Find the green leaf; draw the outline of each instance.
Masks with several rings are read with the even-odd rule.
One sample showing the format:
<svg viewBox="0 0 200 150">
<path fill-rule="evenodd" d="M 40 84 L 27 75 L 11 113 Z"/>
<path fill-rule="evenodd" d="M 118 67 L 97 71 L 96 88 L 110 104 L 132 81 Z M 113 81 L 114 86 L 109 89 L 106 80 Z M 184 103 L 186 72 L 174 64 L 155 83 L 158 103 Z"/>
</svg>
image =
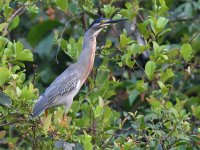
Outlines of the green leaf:
<svg viewBox="0 0 200 150">
<path fill-rule="evenodd" d="M 143 82 L 145 81 L 143 80 L 138 80 L 137 82 L 136 89 L 140 92 L 142 93 L 143 92 L 147 90 L 147 88 L 148 84 Z"/>
<path fill-rule="evenodd" d="M 132 106 L 136 99 L 140 93 L 141 92 L 136 91 L 138 90 L 134 90 L 130 92 L 129 95 L 129 105 Z"/>
<path fill-rule="evenodd" d="M 144 116 L 143 115 L 139 115 L 135 118 L 137 118 L 137 121 L 139 125 L 140 129 L 144 129 L 146 126 L 145 119 L 144 121 Z"/>
<path fill-rule="evenodd" d="M 132 55 L 130 54 L 126 54 L 121 57 L 122 62 L 123 62 L 128 66 L 131 68 L 134 66 L 135 62 L 136 61 L 132 61 Z"/>
<path fill-rule="evenodd" d="M 3 49 L 8 41 L 8 39 L 2 36 L 0 36 L 0 52 L 4 50 Z"/>
<path fill-rule="evenodd" d="M 151 32 L 147 32 L 147 26 L 149 25 L 149 21 L 147 20 L 142 23 L 138 23 L 137 26 L 140 32 L 145 38 L 145 39 L 149 37 L 150 33 Z"/>
<path fill-rule="evenodd" d="M 6 130 L 2 130 L 1 132 L 0 130 L 0 140 L 4 138 L 6 134 Z"/>
<path fill-rule="evenodd" d="M 139 54 L 143 53 L 142 52 L 141 47 L 139 44 L 134 44 L 136 43 L 132 44 L 130 47 L 130 51 L 129 49 L 128 52 L 134 55 Z"/>
<path fill-rule="evenodd" d="M 163 17 L 160 17 L 157 22 L 157 26 L 159 29 L 163 29 L 165 27 L 169 20 Z"/>
<path fill-rule="evenodd" d="M 180 141 L 176 141 L 173 146 L 173 147 L 177 147 L 183 145 L 184 146 L 188 145 L 186 146 L 190 146 L 190 142 L 186 140 L 178 140 Z"/>
<path fill-rule="evenodd" d="M 170 78 L 174 76 L 174 74 L 172 70 L 173 69 L 167 69 L 166 72 L 162 72 L 161 75 L 161 81 L 164 83 L 165 82 Z"/>
<path fill-rule="evenodd" d="M 23 61 L 33 61 L 33 55 L 31 50 L 25 49 L 22 51 L 20 50 L 16 51 L 16 60 Z"/>
<path fill-rule="evenodd" d="M 64 39 L 60 39 L 60 45 L 63 50 L 66 50 L 67 48 L 67 41 Z"/>
<path fill-rule="evenodd" d="M 183 44 L 181 48 L 180 52 L 183 58 L 188 62 L 191 58 L 192 52 L 192 48 L 190 44 Z"/>
<path fill-rule="evenodd" d="M 7 20 L 12 14 L 13 10 L 10 6 L 9 8 L 9 5 L 6 5 L 4 8 L 4 13 L 3 13 L 6 19 Z"/>
<path fill-rule="evenodd" d="M 122 47 L 124 47 L 132 40 L 124 34 L 121 34 L 120 37 L 120 46 Z"/>
<path fill-rule="evenodd" d="M 68 0 L 56 0 L 56 4 L 59 8 L 65 12 L 66 12 L 66 11 L 68 7 Z"/>
<path fill-rule="evenodd" d="M 106 18 L 110 18 L 116 10 L 116 8 L 112 6 L 110 5 L 112 4 L 107 4 L 109 5 L 104 5 L 102 9 L 101 9 L 104 13 L 106 16 Z"/>
<path fill-rule="evenodd" d="M 112 19 L 114 20 L 123 18 L 122 17 L 122 15 L 121 14 L 117 14 L 115 15 L 114 16 Z"/>
<path fill-rule="evenodd" d="M 102 112 L 103 108 L 102 106 L 97 106 L 95 109 L 94 116 L 95 118 L 100 117 Z"/>
<path fill-rule="evenodd" d="M 185 2 L 185 7 L 184 12 L 187 18 L 192 18 L 193 16 L 193 8 L 192 3 L 188 3 L 190 2 L 186 3 Z"/>
<path fill-rule="evenodd" d="M 164 85 L 162 81 L 157 81 L 157 82 L 161 89 L 163 94 L 167 94 L 169 90 L 169 88 Z"/>
<path fill-rule="evenodd" d="M 88 135 L 84 130 L 84 139 L 83 144 L 84 150 L 92 150 L 93 148 L 93 146 L 91 142 L 92 138 L 90 135 Z"/>
<path fill-rule="evenodd" d="M 28 13 L 35 14 L 33 13 L 38 13 L 39 9 L 35 4 L 33 5 L 29 5 L 26 7 L 28 11 Z"/>
<path fill-rule="evenodd" d="M 51 124 L 51 122 L 52 114 L 49 114 L 46 118 L 44 115 L 43 120 L 43 129 L 46 131 L 48 131 L 49 127 Z"/>
<path fill-rule="evenodd" d="M 151 99 L 147 99 L 150 104 L 151 105 L 153 109 L 162 108 L 162 103 L 161 105 L 160 101 L 157 100 L 153 97 L 149 98 Z"/>
<path fill-rule="evenodd" d="M 34 95 L 34 91 L 35 90 L 31 89 L 31 83 L 29 83 L 29 88 L 26 86 L 21 89 L 21 93 L 20 98 L 23 99 L 28 100 L 32 99 L 36 99 L 37 98 L 35 94 Z"/>
<path fill-rule="evenodd" d="M 101 85 L 105 82 L 106 82 L 109 76 L 109 70 L 107 69 L 103 69 L 99 68 L 97 72 L 96 81 L 95 79 L 96 85 Z"/>
<path fill-rule="evenodd" d="M 166 0 L 159 0 L 159 2 L 161 5 L 159 8 L 159 13 L 160 17 L 161 15 L 166 13 L 169 8 L 166 6 L 165 1 Z"/>
<path fill-rule="evenodd" d="M 159 37 L 165 34 L 166 33 L 171 32 L 173 30 L 170 28 L 168 28 L 162 31 L 162 32 L 158 34 L 158 38 Z"/>
<path fill-rule="evenodd" d="M 200 137 L 199 136 L 194 134 L 195 135 L 190 135 L 191 138 L 196 142 L 200 142 Z"/>
<path fill-rule="evenodd" d="M 25 68 L 25 64 L 23 62 L 14 60 L 13 59 L 12 63 L 21 67 Z"/>
<path fill-rule="evenodd" d="M 94 5 L 94 2 L 91 0 L 83 0 L 85 1 L 79 0 L 78 3 L 79 7 L 84 9 L 85 10 L 89 12 L 91 12 L 95 14 L 97 13 L 97 10 L 93 9 Z"/>
<path fill-rule="evenodd" d="M 191 109 L 192 107 L 192 111 L 196 118 L 197 117 L 199 120 L 200 118 L 200 106 L 192 106 Z"/>
<path fill-rule="evenodd" d="M 148 61 L 145 66 L 145 72 L 148 78 L 151 80 L 153 79 L 153 77 L 156 67 L 156 65 L 154 61 Z"/>
<path fill-rule="evenodd" d="M 159 54 L 159 46 L 154 40 L 153 43 L 153 48 L 155 57 L 157 57 Z"/>
<path fill-rule="evenodd" d="M 166 108 L 169 109 L 173 108 L 173 106 L 172 102 L 168 101 L 167 101 L 165 105 Z"/>
<path fill-rule="evenodd" d="M 33 61 L 33 55 L 31 50 L 25 49 L 23 51 L 23 47 L 24 48 L 22 43 L 18 41 L 18 42 L 13 44 L 13 46 L 15 50 L 16 55 L 15 60 L 20 61 Z"/>
<path fill-rule="evenodd" d="M 0 105 L 7 106 L 5 107 L 10 107 L 12 105 L 12 101 L 9 96 L 8 96 L 4 93 L 0 91 Z"/>
<path fill-rule="evenodd" d="M 0 32 L 9 24 L 7 23 L 1 23 L 0 26 Z"/>
<path fill-rule="evenodd" d="M 10 73 L 8 69 L 3 67 L 1 68 L 0 69 L 0 86 L 4 84 L 9 78 L 10 77 Z"/>
<path fill-rule="evenodd" d="M 14 29 L 19 25 L 19 20 L 20 22 L 19 16 L 16 16 L 11 23 L 10 22 L 9 29 L 10 31 Z"/>
<path fill-rule="evenodd" d="M 155 17 L 150 17 L 150 19 L 149 19 L 151 27 L 153 31 L 156 35 L 163 31 L 164 29 L 164 28 L 168 22 L 169 20 L 163 17 L 158 18 L 160 19 L 153 18 Z"/>
<path fill-rule="evenodd" d="M 79 37 L 78 41 L 77 42 L 74 38 L 70 38 L 67 43 L 67 50 L 64 52 L 69 56 L 74 60 L 78 60 L 79 57 L 81 52 L 82 48 L 83 37 Z"/>
<path fill-rule="evenodd" d="M 121 15 L 131 20 L 133 20 L 135 16 L 136 16 L 139 9 L 138 5 L 133 4 L 135 5 L 133 6 L 134 5 L 130 2 L 129 2 L 125 3 L 125 5 L 126 9 L 122 9 L 120 10 L 120 14 L 123 14 Z M 134 10 L 134 11 L 131 10 L 135 9 Z"/>
</svg>

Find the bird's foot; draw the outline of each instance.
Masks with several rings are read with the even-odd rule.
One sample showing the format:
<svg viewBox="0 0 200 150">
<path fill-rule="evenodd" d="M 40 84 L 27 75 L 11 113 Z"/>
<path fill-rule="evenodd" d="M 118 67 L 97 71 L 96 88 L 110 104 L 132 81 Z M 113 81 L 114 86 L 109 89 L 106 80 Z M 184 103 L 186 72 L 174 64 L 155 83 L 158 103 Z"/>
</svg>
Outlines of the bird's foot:
<svg viewBox="0 0 200 150">
<path fill-rule="evenodd" d="M 64 113 L 62 119 L 62 121 L 66 121 L 67 120 L 67 116 L 66 113 Z"/>
<path fill-rule="evenodd" d="M 71 118 L 69 117 L 65 114 L 65 116 L 64 114 L 60 122 L 61 126 L 65 127 L 69 127 L 71 120 L 70 122 Z"/>
</svg>

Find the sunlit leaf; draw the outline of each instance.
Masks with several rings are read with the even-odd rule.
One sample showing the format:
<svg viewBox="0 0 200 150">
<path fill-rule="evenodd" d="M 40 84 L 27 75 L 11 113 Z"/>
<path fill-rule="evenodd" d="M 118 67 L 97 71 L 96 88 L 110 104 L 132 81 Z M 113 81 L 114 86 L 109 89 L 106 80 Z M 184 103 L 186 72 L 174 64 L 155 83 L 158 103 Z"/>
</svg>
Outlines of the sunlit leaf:
<svg viewBox="0 0 200 150">
<path fill-rule="evenodd" d="M 49 129 L 50 124 L 51 126 L 51 122 L 52 114 L 49 114 L 46 118 L 44 115 L 43 120 L 43 129 L 46 131 L 50 130 Z"/>
<path fill-rule="evenodd" d="M 157 26 L 159 29 L 163 29 L 165 27 L 169 20 L 163 17 L 161 17 L 158 19 Z"/>
<path fill-rule="evenodd" d="M 10 77 L 10 73 L 8 69 L 4 67 L 0 67 L 0 86 L 4 84 L 9 78 Z"/>
<path fill-rule="evenodd" d="M 138 80 L 137 83 L 136 88 L 139 92 L 143 92 L 147 90 L 147 88 L 148 84 L 143 82 L 145 81 L 143 80 Z"/>
<path fill-rule="evenodd" d="M 92 138 L 90 135 L 88 135 L 84 130 L 84 135 L 83 146 L 85 150 L 92 150 L 93 148 L 93 146 L 91 142 Z"/>
<path fill-rule="evenodd" d="M 1 132 L 0 130 L 0 140 L 4 138 L 6 134 L 6 130 L 2 130 Z"/>
<path fill-rule="evenodd" d="M 172 70 L 173 69 L 167 69 L 166 72 L 162 72 L 161 75 L 161 81 L 164 82 L 165 82 L 170 78 L 174 76 L 174 74 Z"/>
<path fill-rule="evenodd" d="M 7 23 L 1 23 L 0 26 L 0 32 L 9 24 Z"/>
<path fill-rule="evenodd" d="M 22 51 L 17 51 L 16 54 L 16 60 L 25 61 L 33 61 L 33 55 L 31 51 L 32 50 L 25 49 Z"/>
<path fill-rule="evenodd" d="M 160 101 L 155 99 L 155 98 L 152 97 L 148 99 L 148 101 L 152 107 L 153 109 L 157 109 L 158 107 L 158 109 L 162 108 L 162 105 Z"/>
<path fill-rule="evenodd" d="M 192 107 L 192 111 L 197 118 L 200 119 L 200 106 L 192 106 L 191 109 Z"/>
<path fill-rule="evenodd" d="M 56 4 L 61 10 L 66 11 L 68 7 L 68 0 L 56 0 Z"/>
<path fill-rule="evenodd" d="M 148 61 L 145 66 L 145 72 L 148 78 L 151 80 L 153 79 L 154 71 L 155 73 L 156 66 L 155 62 L 151 61 Z"/>
<path fill-rule="evenodd" d="M 189 61 L 191 59 L 192 49 L 191 45 L 189 44 L 183 44 L 181 48 L 180 52 L 183 58 L 187 61 Z"/>
<path fill-rule="evenodd" d="M 19 20 L 20 22 L 19 16 L 16 16 L 11 23 L 10 22 L 9 29 L 10 31 L 14 29 L 19 25 Z"/>
</svg>

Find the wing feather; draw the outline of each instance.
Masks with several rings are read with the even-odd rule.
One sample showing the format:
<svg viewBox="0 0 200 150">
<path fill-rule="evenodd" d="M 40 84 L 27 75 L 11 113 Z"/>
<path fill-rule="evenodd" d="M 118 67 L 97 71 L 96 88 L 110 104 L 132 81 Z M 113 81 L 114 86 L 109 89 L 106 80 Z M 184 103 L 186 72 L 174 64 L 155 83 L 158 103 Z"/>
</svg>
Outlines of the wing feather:
<svg viewBox="0 0 200 150">
<path fill-rule="evenodd" d="M 77 89 L 78 84 L 80 81 L 80 79 L 76 72 L 72 71 L 69 67 L 68 69 L 55 79 L 52 83 L 46 90 L 39 98 L 37 102 L 34 107 L 33 112 L 33 116 L 38 116 L 46 109 L 55 105 L 60 104 L 60 102 L 59 101 L 64 97 L 68 95 Z"/>
</svg>

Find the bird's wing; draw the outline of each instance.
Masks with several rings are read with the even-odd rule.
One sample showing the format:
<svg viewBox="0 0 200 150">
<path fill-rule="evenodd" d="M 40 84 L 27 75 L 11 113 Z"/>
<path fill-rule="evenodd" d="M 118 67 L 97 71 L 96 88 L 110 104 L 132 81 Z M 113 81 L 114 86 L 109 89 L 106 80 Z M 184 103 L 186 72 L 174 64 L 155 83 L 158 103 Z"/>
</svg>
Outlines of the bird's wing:
<svg viewBox="0 0 200 150">
<path fill-rule="evenodd" d="M 34 116 L 38 116 L 47 108 L 55 105 L 59 103 L 59 100 L 61 100 L 61 98 L 70 94 L 77 89 L 79 82 L 80 84 L 80 79 L 76 72 L 75 72 L 69 68 L 68 69 L 55 79 L 52 83 L 46 90 L 39 98 L 34 108 L 33 113 Z"/>
<path fill-rule="evenodd" d="M 61 97 L 69 95 L 72 91 L 76 90 L 77 86 L 80 81 L 80 79 L 77 75 L 76 73 L 72 73 L 67 77 L 60 78 L 60 80 L 56 82 L 51 84 L 49 88 L 47 88 L 45 92 L 45 96 L 48 100 L 48 102 L 49 106 L 54 104 L 58 102 L 60 98 L 63 98 Z"/>
</svg>

